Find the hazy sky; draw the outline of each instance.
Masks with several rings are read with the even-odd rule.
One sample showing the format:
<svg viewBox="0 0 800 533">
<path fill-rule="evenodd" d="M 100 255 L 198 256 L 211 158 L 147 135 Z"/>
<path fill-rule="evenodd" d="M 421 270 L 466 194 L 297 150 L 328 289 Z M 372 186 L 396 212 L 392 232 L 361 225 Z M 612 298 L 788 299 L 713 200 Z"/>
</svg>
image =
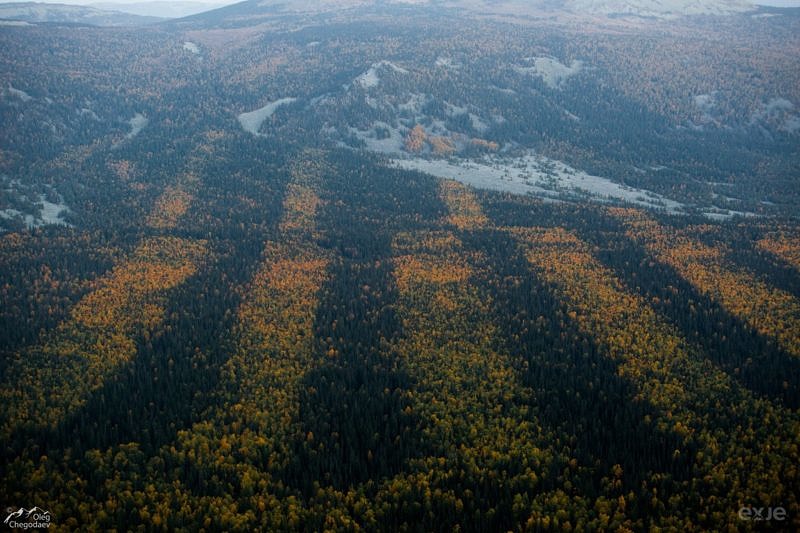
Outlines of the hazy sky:
<svg viewBox="0 0 800 533">
<path fill-rule="evenodd" d="M 83 5 L 87 5 L 101 3 L 105 4 L 114 3 L 122 4 L 143 3 L 153 1 L 162 1 L 165 3 L 173 3 L 165 0 L 33 0 L 38 2 Z M 750 0 L 753 4 L 783 7 L 800 7 L 800 0 Z M 236 3 L 241 0 L 184 0 L 184 1 L 201 3 L 205 4 L 224 5 Z M 0 0 L 0 3 L 5 3 L 23 1 L 27 0 Z"/>
<path fill-rule="evenodd" d="M 172 2 L 168 0 L 0 0 L 0 3 L 15 3 L 28 1 L 42 3 L 66 4 L 77 5 L 87 5 L 100 3 L 107 4 L 113 3 L 118 4 L 145 3 L 151 2 L 166 3 L 185 3 L 183 2 L 223 5 L 236 3 L 243 0 L 177 0 L 177 2 Z"/>
<path fill-rule="evenodd" d="M 211 4 L 221 6 L 236 3 L 243 0 L 177 0 L 175 3 L 167 0 L 0 0 L 0 3 L 11 3 L 32 1 L 42 3 L 66 4 L 77 5 L 108 4 L 131 4 L 155 2 L 167 4 L 184 3 L 190 3 Z M 799 4 L 800 0 L 797 0 Z"/>
</svg>

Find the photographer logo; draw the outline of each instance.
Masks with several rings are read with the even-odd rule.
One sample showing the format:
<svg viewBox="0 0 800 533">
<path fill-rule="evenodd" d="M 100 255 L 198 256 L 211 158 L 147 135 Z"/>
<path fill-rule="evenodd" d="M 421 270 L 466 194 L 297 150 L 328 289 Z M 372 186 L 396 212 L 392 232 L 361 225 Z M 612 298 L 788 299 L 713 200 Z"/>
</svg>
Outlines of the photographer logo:
<svg viewBox="0 0 800 533">
<path fill-rule="evenodd" d="M 786 519 L 787 515 L 786 509 L 782 507 L 743 507 L 739 509 L 738 515 L 741 520 L 752 521 L 782 521 Z"/>
<path fill-rule="evenodd" d="M 8 514 L 3 523 L 7 526 L 13 529 L 45 529 L 50 527 L 51 523 L 51 516 L 50 512 L 36 506 L 30 509 L 22 507 L 16 510 L 12 508 L 7 509 Z"/>
</svg>

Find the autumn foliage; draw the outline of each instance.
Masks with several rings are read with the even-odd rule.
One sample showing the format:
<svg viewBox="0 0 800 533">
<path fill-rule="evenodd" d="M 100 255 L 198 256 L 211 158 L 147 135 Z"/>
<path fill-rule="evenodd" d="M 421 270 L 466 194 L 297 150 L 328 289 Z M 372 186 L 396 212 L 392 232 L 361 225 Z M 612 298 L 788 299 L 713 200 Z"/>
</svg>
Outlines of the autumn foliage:
<svg viewBox="0 0 800 533">
<path fill-rule="evenodd" d="M 135 337 L 152 333 L 163 320 L 166 291 L 183 282 L 196 271 L 206 252 L 206 243 L 171 237 L 149 239 L 142 242 L 129 259 L 123 262 L 97 283 L 97 288 L 88 294 L 74 307 L 71 316 L 37 345 L 19 352 L 13 364 L 15 379 L 13 388 L 3 388 L 2 393 L 8 408 L 2 427 L 5 435 L 19 424 L 35 426 L 41 424 L 56 425 L 86 401 L 87 395 L 101 386 L 107 377 L 133 358 L 136 352 Z"/>
<path fill-rule="evenodd" d="M 800 236 L 789 232 L 777 232 L 769 234 L 757 242 L 758 247 L 775 255 L 785 261 L 800 272 Z"/>
<path fill-rule="evenodd" d="M 459 229 L 473 229 L 483 226 L 488 222 L 486 217 L 483 213 L 473 191 L 464 185 L 455 181 L 449 180 L 442 180 L 440 183 L 440 194 L 449 211 L 447 221 Z"/>
<path fill-rule="evenodd" d="M 427 138 L 427 134 L 423 126 L 418 124 L 409 131 L 404 142 L 404 146 L 407 152 L 418 153 L 424 149 Z"/>
<path fill-rule="evenodd" d="M 783 290 L 771 286 L 744 269 L 732 269 L 725 264 L 722 249 L 710 247 L 681 232 L 665 228 L 641 211 L 633 209 L 613 208 L 610 213 L 624 222 L 628 229 L 626 235 L 645 246 L 658 260 L 670 265 L 703 293 L 717 300 L 734 314 L 741 317 L 759 332 L 777 339 L 784 349 L 796 356 L 800 356 L 800 300 Z"/>
</svg>

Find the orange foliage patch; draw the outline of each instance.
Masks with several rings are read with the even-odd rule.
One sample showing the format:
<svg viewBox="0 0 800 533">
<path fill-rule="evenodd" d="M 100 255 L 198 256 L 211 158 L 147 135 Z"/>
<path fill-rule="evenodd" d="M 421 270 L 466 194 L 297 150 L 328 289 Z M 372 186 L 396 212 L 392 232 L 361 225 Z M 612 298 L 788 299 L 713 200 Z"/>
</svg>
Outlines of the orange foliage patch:
<svg viewBox="0 0 800 533">
<path fill-rule="evenodd" d="M 516 407 L 500 408 L 509 398 L 524 394 L 510 355 L 495 350 L 497 329 L 491 318 L 491 297 L 476 283 L 471 283 L 470 278 L 484 268 L 485 258 L 477 252 L 464 249 L 459 239 L 449 231 L 402 233 L 393 241 L 395 251 L 406 252 L 395 257 L 394 275 L 398 289 L 398 315 L 407 334 L 397 341 L 394 348 L 417 383 L 413 396 L 413 411 L 423 422 L 423 434 L 433 442 L 458 443 L 460 455 L 476 463 L 511 460 L 512 452 L 533 443 L 533 426 L 510 421 L 522 419 L 510 413 Z M 415 482 L 425 485 L 433 482 L 424 473 Z M 437 461 L 440 469 L 446 459 L 431 457 L 424 460 Z M 491 450 L 491 457 L 487 457 L 486 449 Z"/>
<path fill-rule="evenodd" d="M 257 427 L 261 432 L 277 435 L 286 430 L 300 407 L 296 387 L 302 377 L 315 363 L 313 356 L 313 326 L 319 300 L 318 294 L 328 277 L 328 267 L 333 257 L 314 243 L 313 237 L 316 232 L 316 213 L 322 203 L 315 190 L 323 170 L 321 160 L 309 152 L 309 157 L 299 159 L 292 168 L 292 177 L 284 201 L 284 214 L 279 226 L 281 233 L 280 242 L 267 242 L 262 262 L 251 282 L 246 296 L 238 312 L 237 326 L 238 348 L 223 369 L 224 380 L 238 393 L 231 400 L 238 420 L 248 427 Z M 243 438 L 236 446 L 247 446 L 247 436 L 232 432 L 232 439 Z M 219 416 L 229 419 L 229 413 L 219 412 Z"/>
<path fill-rule="evenodd" d="M 562 288 L 562 295 L 571 308 L 570 315 L 583 328 L 608 346 L 612 356 L 629 363 L 622 371 L 627 374 L 640 375 L 643 369 L 639 365 L 652 363 L 636 360 L 640 358 L 647 360 L 674 357 L 682 342 L 677 334 L 668 327 L 644 301 L 641 297 L 628 293 L 612 273 L 592 256 L 588 245 L 570 232 L 562 228 L 516 228 L 509 231 L 524 244 L 528 261 L 545 280 Z"/>
<path fill-rule="evenodd" d="M 771 253 L 790 264 L 800 272 L 800 236 L 780 232 L 771 234 L 761 239 L 757 243 L 758 247 Z"/>
<path fill-rule="evenodd" d="M 7 416 L 2 427 L 5 436 L 23 423 L 39 428 L 42 424 L 53 427 L 85 402 L 91 392 L 102 386 L 108 376 L 135 356 L 137 347 L 134 339 L 137 334 L 148 336 L 163 322 L 166 291 L 182 282 L 195 271 L 206 252 L 206 242 L 169 237 L 148 239 L 139 246 L 129 259 L 116 267 L 98 282 L 99 288 L 85 296 L 72 310 L 71 319 L 61 324 L 38 345 L 24 350 L 12 363 L 17 387 L 3 388 L 0 399 L 7 407 Z"/>
<path fill-rule="evenodd" d="M 393 248 L 400 253 L 418 253 L 445 254 L 461 248 L 462 244 L 461 240 L 450 231 L 439 230 L 441 231 L 423 231 L 411 233 L 405 232 L 399 232 L 395 237 L 393 243 Z"/>
<path fill-rule="evenodd" d="M 416 153 L 420 152 L 424 148 L 427 135 L 423 127 L 419 124 L 410 130 L 406 137 L 404 144 L 406 151 Z"/>
<path fill-rule="evenodd" d="M 475 138 L 471 140 L 471 144 L 476 147 L 484 150 L 496 152 L 499 148 L 499 144 L 493 141 L 487 141 L 489 140 Z"/>
<path fill-rule="evenodd" d="M 284 214 L 281 222 L 278 228 L 283 232 L 304 231 L 309 231 L 313 228 L 316 213 L 322 202 L 313 189 L 307 186 L 291 183 L 288 187 L 286 198 L 284 200 Z"/>
<path fill-rule="evenodd" d="M 148 218 L 147 223 L 150 227 L 158 229 L 168 229 L 177 227 L 178 219 L 187 212 L 193 198 L 182 186 L 178 185 L 168 187 L 156 202 L 152 212 Z"/>
<path fill-rule="evenodd" d="M 432 148 L 434 153 L 438 155 L 447 155 L 455 152 L 456 148 L 454 143 L 452 139 L 448 137 L 438 136 L 430 137 L 429 142 Z"/>
<path fill-rule="evenodd" d="M 134 167 L 133 163 L 127 160 L 122 160 L 118 161 L 112 161 L 108 163 L 109 168 L 113 170 L 116 176 L 122 181 L 129 181 L 133 178 Z"/>
<path fill-rule="evenodd" d="M 196 271 L 198 261 L 205 254 L 205 243 L 169 237 L 152 239 L 144 242 L 137 249 L 130 260 L 114 268 L 110 274 L 100 281 L 100 288 L 84 297 L 75 307 L 72 312 L 73 319 L 85 326 L 99 328 L 111 328 L 125 332 L 131 332 L 137 325 L 146 324 L 152 325 L 158 322 L 158 317 L 162 312 L 161 307 L 147 301 L 147 294 L 167 290 L 181 283 Z"/>
<path fill-rule="evenodd" d="M 26 237 L 24 234 L 18 232 L 14 232 L 0 235 L 0 250 L 9 257 L 11 256 L 12 250 L 16 250 L 20 247 L 25 245 Z"/>
<path fill-rule="evenodd" d="M 402 290 L 407 290 L 412 284 L 422 282 L 439 284 L 450 283 L 466 283 L 473 273 L 471 267 L 460 257 L 451 255 L 447 256 L 421 254 L 419 255 L 403 255 L 395 258 L 395 274 L 398 285 Z"/>
<path fill-rule="evenodd" d="M 442 180 L 439 187 L 440 195 L 449 209 L 450 213 L 447 221 L 460 229 L 473 229 L 484 226 L 488 224 L 488 219 L 483 213 L 480 205 L 471 189 L 460 183 L 452 180 Z"/>
<path fill-rule="evenodd" d="M 742 469 L 741 458 L 753 454 L 752 427 L 743 426 L 731 427 L 726 409 L 747 413 L 773 409 L 772 405 L 739 386 L 725 372 L 690 354 L 691 348 L 674 327 L 656 313 L 641 296 L 629 293 L 612 272 L 593 257 L 587 244 L 561 228 L 511 230 L 526 249 L 526 255 L 537 276 L 549 283 L 567 308 L 567 314 L 578 327 L 598 341 L 618 363 L 618 373 L 634 384 L 639 391 L 637 399 L 651 403 L 659 412 L 654 418 L 655 425 L 660 431 L 671 432 L 687 440 L 708 440 L 709 426 L 719 425 L 724 431 L 716 431 L 698 464 L 722 481 L 736 476 L 747 490 L 769 485 L 775 474 L 764 468 Z M 778 429 L 776 422 L 774 435 L 770 429 L 771 447 L 786 449 L 785 434 L 796 430 L 789 426 Z M 716 405 L 717 411 L 697 408 L 704 403 Z M 782 420 L 779 409 L 768 416 Z M 755 423 L 763 424 L 761 416 L 754 416 Z"/>
<path fill-rule="evenodd" d="M 328 263 L 324 258 L 309 258 L 305 260 L 299 259 L 279 259 L 261 276 L 257 275 L 255 282 L 264 282 L 270 287 L 278 291 L 290 291 L 307 289 L 311 286 L 316 286 L 315 282 L 319 282 L 320 273 L 324 273 Z"/>
<path fill-rule="evenodd" d="M 639 210 L 627 208 L 611 208 L 610 212 L 624 223 L 628 229 L 626 233 L 630 238 L 640 243 L 660 261 L 670 265 L 683 277 L 703 293 L 716 300 L 731 313 L 741 318 L 762 334 L 775 337 L 783 348 L 796 356 L 800 356 L 800 302 L 792 295 L 784 291 L 770 286 L 750 272 L 742 269 L 733 270 L 725 263 L 724 250 L 713 248 L 692 239 L 683 231 L 673 231 L 662 226 Z"/>
<path fill-rule="evenodd" d="M 245 421 L 248 427 L 260 427 L 259 431 L 276 435 L 287 429 L 299 407 L 296 385 L 313 363 L 313 325 L 319 300 L 318 294 L 327 278 L 329 259 L 314 245 L 275 243 L 267 245 L 264 261 L 253 279 L 247 296 L 238 313 L 238 349 L 222 370 L 225 382 L 232 384 L 237 392 L 233 400 L 238 419 Z"/>
</svg>

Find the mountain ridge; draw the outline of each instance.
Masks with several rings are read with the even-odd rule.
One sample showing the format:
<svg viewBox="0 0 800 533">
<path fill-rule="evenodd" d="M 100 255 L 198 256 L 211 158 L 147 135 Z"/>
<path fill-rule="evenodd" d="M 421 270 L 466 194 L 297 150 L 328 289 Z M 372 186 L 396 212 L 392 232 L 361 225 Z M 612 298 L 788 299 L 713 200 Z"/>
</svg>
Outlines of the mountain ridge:
<svg viewBox="0 0 800 533">
<path fill-rule="evenodd" d="M 473 15 L 532 18 L 547 18 L 559 15 L 617 18 L 624 17 L 643 19 L 665 20 L 702 15 L 707 16 L 730 16 L 759 10 L 759 6 L 745 0 L 705 0 L 698 2 L 687 0 L 668 0 L 664 2 L 656 0 L 535 0 L 531 2 L 520 0 L 324 0 L 317 2 L 306 0 L 246 0 L 187 17 L 203 17 L 212 12 L 215 17 L 228 15 L 238 17 L 250 14 L 281 16 L 292 15 L 315 15 L 343 10 L 366 8 L 377 8 L 386 9 L 412 7 L 427 9 L 456 9 Z"/>
<path fill-rule="evenodd" d="M 86 24 L 96 26 L 137 26 L 155 23 L 165 20 L 159 17 L 145 16 L 84 6 L 64 4 L 55 4 L 36 2 L 15 2 L 0 4 L 0 19 L 7 20 L 21 21 L 31 23 L 55 23 Z"/>
</svg>

